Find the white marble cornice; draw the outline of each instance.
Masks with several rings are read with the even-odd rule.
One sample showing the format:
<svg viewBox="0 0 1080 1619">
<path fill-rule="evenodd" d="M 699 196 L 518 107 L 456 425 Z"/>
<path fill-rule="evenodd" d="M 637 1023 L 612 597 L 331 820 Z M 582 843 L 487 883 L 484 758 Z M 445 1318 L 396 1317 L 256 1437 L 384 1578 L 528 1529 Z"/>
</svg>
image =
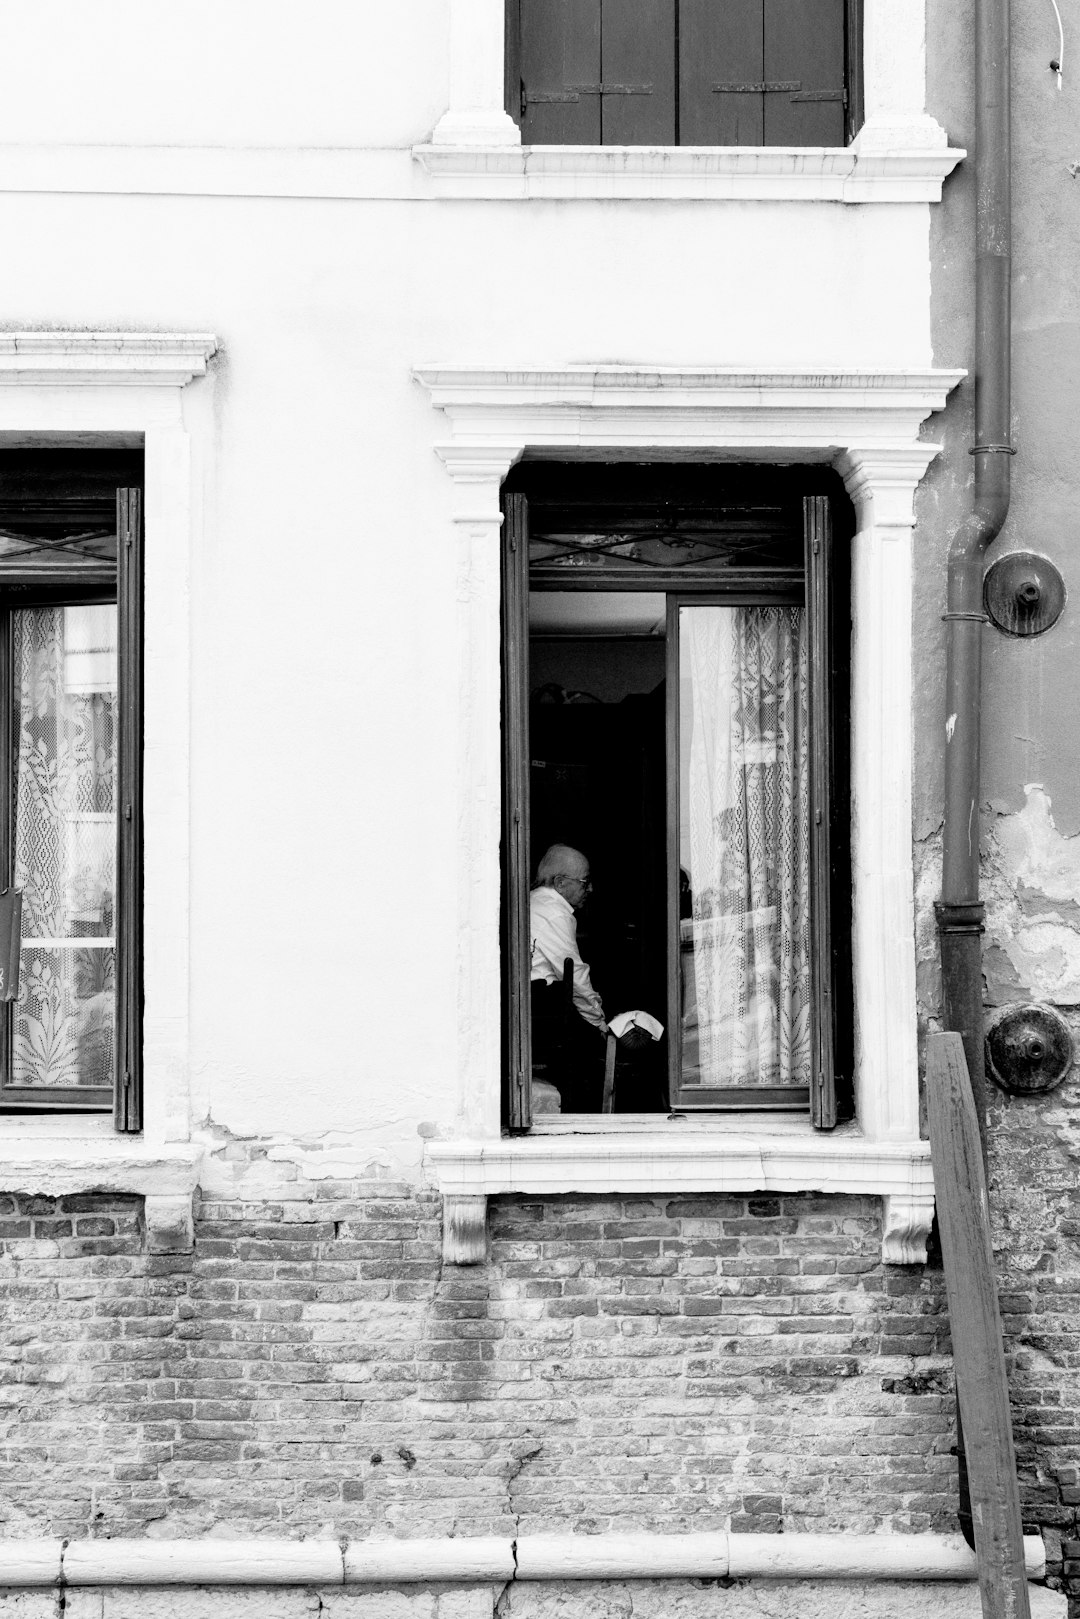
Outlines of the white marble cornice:
<svg viewBox="0 0 1080 1619">
<path fill-rule="evenodd" d="M 0 333 L 0 385 L 147 386 L 181 387 L 206 372 L 208 362 L 217 349 L 219 340 L 211 334 L 36 331 Z"/>
<path fill-rule="evenodd" d="M 647 447 L 653 456 L 666 452 L 681 459 L 726 450 L 757 459 L 838 460 L 844 451 L 858 446 L 863 461 L 874 451 L 889 483 L 903 478 L 917 461 L 916 482 L 938 447 L 917 440 L 921 422 L 944 406 L 948 393 L 966 374 L 960 370 L 816 371 L 575 365 L 560 367 L 469 367 L 433 364 L 417 367 L 413 373 L 451 425 L 451 439 L 437 446 L 447 464 L 497 458 L 550 447 L 572 454 Z"/>
</svg>

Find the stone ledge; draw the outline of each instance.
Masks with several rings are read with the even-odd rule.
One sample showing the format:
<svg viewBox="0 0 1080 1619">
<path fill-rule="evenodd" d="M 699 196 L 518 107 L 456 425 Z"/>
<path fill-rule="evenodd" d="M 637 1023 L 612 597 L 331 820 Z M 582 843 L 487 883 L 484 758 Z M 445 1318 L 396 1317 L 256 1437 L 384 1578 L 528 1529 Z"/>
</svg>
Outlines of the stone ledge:
<svg viewBox="0 0 1080 1619">
<path fill-rule="evenodd" d="M 546 1195 L 619 1193 L 659 1196 L 695 1193 L 816 1191 L 825 1193 L 881 1196 L 884 1200 L 882 1260 L 892 1264 L 925 1264 L 926 1244 L 935 1207 L 929 1143 L 922 1141 L 872 1142 L 849 1127 L 833 1132 L 756 1130 L 744 1120 L 708 1131 L 674 1122 L 649 1131 L 622 1134 L 616 1129 L 578 1134 L 544 1134 L 508 1139 L 430 1142 L 424 1157 L 444 1198 L 444 1259 L 455 1264 L 482 1263 L 485 1256 L 486 1201 L 489 1196 L 510 1193 Z"/>
<path fill-rule="evenodd" d="M 154 1254 L 192 1253 L 194 1236 L 192 1197 L 198 1181 L 201 1151 L 187 1145 L 157 1149 L 126 1137 L 85 1139 L 70 1136 L 62 1139 L 29 1138 L 20 1144 L 7 1141 L 0 1161 L 0 1192 L 57 1197 L 84 1194 L 131 1194 L 143 1196 L 147 1250 Z"/>
<path fill-rule="evenodd" d="M 154 1147 L 129 1137 L 81 1141 L 76 1135 L 52 1141 L 45 1137 L 0 1141 L 0 1192 L 56 1196 L 100 1192 L 133 1193 L 166 1201 L 181 1198 L 189 1200 L 198 1180 L 201 1150 L 185 1144 Z"/>
<path fill-rule="evenodd" d="M 20 1540 L 0 1541 L 0 1588 L 43 1586 L 236 1586 L 455 1583 L 570 1580 L 743 1578 L 828 1580 L 961 1581 L 976 1579 L 975 1557 L 959 1535 L 734 1534 L 722 1531 L 712 1534 L 562 1534 L 499 1538 L 370 1539 L 341 1544 L 329 1539 L 248 1538 L 243 1540 Z M 1024 1543 L 1028 1577 L 1037 1580 L 1046 1575 L 1042 1538 L 1028 1535 Z"/>
<path fill-rule="evenodd" d="M 855 143 L 851 147 L 766 148 L 555 146 L 434 142 L 413 147 L 413 156 L 439 197 L 485 199 L 776 201 L 863 203 L 926 203 L 940 200 L 943 181 L 967 154 L 960 149 L 917 143 L 919 132 L 900 130 L 894 141 Z"/>
</svg>

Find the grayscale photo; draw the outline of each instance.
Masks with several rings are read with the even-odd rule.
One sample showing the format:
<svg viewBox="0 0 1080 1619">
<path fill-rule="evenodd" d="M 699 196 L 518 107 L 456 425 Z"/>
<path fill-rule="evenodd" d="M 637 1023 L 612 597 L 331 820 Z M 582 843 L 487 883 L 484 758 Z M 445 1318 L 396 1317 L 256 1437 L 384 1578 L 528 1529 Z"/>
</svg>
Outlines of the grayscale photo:
<svg viewBox="0 0 1080 1619">
<path fill-rule="evenodd" d="M 0 1619 L 1080 1619 L 1080 0 L 316 0 L 302 11 L 276 0 L 9 0 L 0 20 L 0 852 Z"/>
</svg>

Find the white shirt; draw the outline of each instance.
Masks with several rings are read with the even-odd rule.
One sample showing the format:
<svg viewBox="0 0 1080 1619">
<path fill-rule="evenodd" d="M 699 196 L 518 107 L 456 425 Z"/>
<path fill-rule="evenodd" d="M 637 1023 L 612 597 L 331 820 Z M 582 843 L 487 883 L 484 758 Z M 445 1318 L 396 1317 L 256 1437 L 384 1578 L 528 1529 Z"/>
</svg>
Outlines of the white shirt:
<svg viewBox="0 0 1080 1619">
<path fill-rule="evenodd" d="M 589 969 L 578 953 L 576 920 L 572 906 L 556 889 L 544 885 L 530 892 L 531 980 L 549 983 L 562 982 L 564 961 L 568 956 L 573 962 L 573 1005 L 585 1021 L 602 1030 L 607 1029 L 601 1000 L 591 983 Z"/>
</svg>

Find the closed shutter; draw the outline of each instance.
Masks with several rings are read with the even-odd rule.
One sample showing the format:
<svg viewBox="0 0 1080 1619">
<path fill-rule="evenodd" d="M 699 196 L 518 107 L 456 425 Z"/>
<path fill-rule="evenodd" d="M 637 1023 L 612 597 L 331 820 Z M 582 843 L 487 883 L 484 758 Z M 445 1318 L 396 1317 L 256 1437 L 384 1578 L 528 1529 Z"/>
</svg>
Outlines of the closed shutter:
<svg viewBox="0 0 1080 1619">
<path fill-rule="evenodd" d="M 529 800 L 528 621 L 528 521 L 526 496 L 519 494 L 505 495 L 502 558 L 502 724 L 503 746 L 502 916 L 502 977 L 504 1004 L 504 1072 L 506 1076 L 505 1114 L 510 1130 L 527 1130 L 531 1125 L 531 1094 L 529 881 L 530 873 Z"/>
<path fill-rule="evenodd" d="M 674 145 L 676 141 L 675 108 L 675 0 L 602 0 L 601 80 L 602 140 L 604 144 Z"/>
<path fill-rule="evenodd" d="M 523 143 L 601 145 L 601 0 L 518 0 L 517 33 L 520 62 L 519 108 L 510 107 L 512 115 L 520 117 Z"/>
<path fill-rule="evenodd" d="M 764 98 L 764 144 L 771 146 L 842 146 L 845 141 L 846 118 L 845 61 L 845 0 L 764 0 L 763 21 L 764 77 L 767 84 L 795 87 L 767 92 Z"/>
<path fill-rule="evenodd" d="M 804 498 L 804 517 L 809 655 L 810 791 L 811 953 L 811 1036 L 812 1066 L 810 1096 L 812 1122 L 817 1129 L 830 1129 L 838 1122 L 834 1057 L 836 1007 L 832 915 L 832 785 L 833 775 L 830 676 L 830 573 L 832 530 L 828 498 L 822 495 Z"/>
<path fill-rule="evenodd" d="M 705 0 L 679 0 L 679 142 L 692 145 L 757 146 L 842 146 L 857 123 L 848 114 L 846 51 L 857 57 L 859 0 Z"/>
<path fill-rule="evenodd" d="M 763 143 L 763 94 L 758 87 L 764 82 L 762 0 L 679 0 L 679 63 L 680 67 L 679 142 L 690 145 L 759 146 Z"/>
<path fill-rule="evenodd" d="M 507 0 L 507 108 L 521 123 L 523 141 L 538 144 L 677 144 L 731 146 L 842 146 L 860 125 L 861 0 Z"/>
<path fill-rule="evenodd" d="M 118 969 L 117 974 L 117 1073 L 114 1100 L 114 1122 L 118 1131 L 139 1132 L 143 1125 L 142 1066 L 143 981 L 142 968 L 142 915 L 143 911 L 141 758 L 142 754 L 142 665 L 143 551 L 140 489 L 122 488 L 117 491 L 118 680 L 119 734 L 119 796 L 117 828 L 118 901 L 117 906 Z"/>
</svg>

